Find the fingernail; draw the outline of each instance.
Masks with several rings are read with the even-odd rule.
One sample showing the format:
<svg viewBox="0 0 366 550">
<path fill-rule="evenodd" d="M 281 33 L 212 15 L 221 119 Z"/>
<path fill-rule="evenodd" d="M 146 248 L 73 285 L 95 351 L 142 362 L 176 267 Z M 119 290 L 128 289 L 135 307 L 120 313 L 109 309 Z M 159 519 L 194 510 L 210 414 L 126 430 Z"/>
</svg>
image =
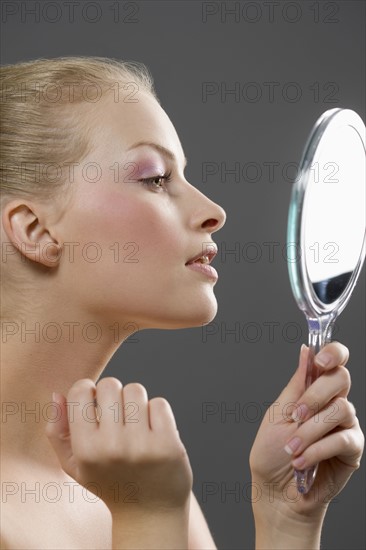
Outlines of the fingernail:
<svg viewBox="0 0 366 550">
<path fill-rule="evenodd" d="M 300 349 L 300 353 L 302 353 L 307 346 L 304 344 L 302 344 Z"/>
<path fill-rule="evenodd" d="M 332 359 L 332 355 L 327 352 L 318 352 L 320 353 L 316 355 L 314 361 L 316 364 L 317 365 L 321 367 L 325 367 L 329 365 L 331 363 Z"/>
<path fill-rule="evenodd" d="M 295 422 L 297 422 L 304 419 L 306 416 L 309 410 L 306 404 L 301 404 L 294 410 L 291 416 L 292 420 Z"/>
<path fill-rule="evenodd" d="M 290 455 L 291 455 L 298 449 L 301 444 L 301 439 L 298 437 L 294 437 L 288 442 L 284 448 L 285 451 Z"/>
<path fill-rule="evenodd" d="M 306 461 L 305 461 L 304 457 L 300 456 L 293 460 L 292 463 L 295 468 L 300 469 L 304 466 Z"/>
</svg>

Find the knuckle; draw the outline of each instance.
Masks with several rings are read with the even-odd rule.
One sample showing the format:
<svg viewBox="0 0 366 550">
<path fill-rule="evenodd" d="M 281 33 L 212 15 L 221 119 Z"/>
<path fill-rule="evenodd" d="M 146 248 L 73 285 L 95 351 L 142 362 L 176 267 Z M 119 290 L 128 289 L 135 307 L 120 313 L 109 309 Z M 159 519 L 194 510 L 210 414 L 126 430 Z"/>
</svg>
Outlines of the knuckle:
<svg viewBox="0 0 366 550">
<path fill-rule="evenodd" d="M 179 461 L 183 458 L 189 457 L 188 456 L 187 451 L 185 447 L 181 441 L 179 440 L 178 439 L 177 444 L 175 447 L 175 451 L 173 453 L 173 459 Z"/>
<path fill-rule="evenodd" d="M 346 398 L 342 397 L 337 397 L 330 402 L 337 408 L 338 412 L 344 413 L 345 412 L 348 410 L 348 406 L 347 404 L 348 402 Z"/>
<path fill-rule="evenodd" d="M 150 400 L 150 404 L 160 412 L 164 413 L 165 412 L 169 412 L 171 411 L 171 407 L 169 403 L 165 398 L 161 397 L 156 397 Z"/>
<path fill-rule="evenodd" d="M 95 385 L 93 381 L 89 378 L 84 378 L 78 380 L 73 384 L 68 393 L 68 398 L 71 396 L 79 395 L 92 389 L 95 389 Z"/>
<path fill-rule="evenodd" d="M 359 446 L 360 460 L 361 458 L 364 450 L 365 444 L 365 438 L 363 434 L 360 437 Z"/>
<path fill-rule="evenodd" d="M 124 390 L 128 389 L 132 391 L 133 391 L 133 393 L 137 395 L 147 399 L 147 391 L 145 387 L 140 383 L 134 382 L 136 383 L 131 383 L 127 384 L 124 388 Z"/>
<path fill-rule="evenodd" d="M 339 398 L 342 400 L 344 409 L 350 418 L 354 421 L 356 416 L 356 410 L 354 404 L 349 401 L 345 398 Z"/>
<path fill-rule="evenodd" d="M 348 451 L 353 454 L 353 458 L 359 462 L 360 462 L 363 450 L 363 444 L 362 440 L 360 440 L 359 436 L 354 433 L 351 433 L 348 438 Z"/>
<path fill-rule="evenodd" d="M 342 447 L 343 447 L 348 450 L 353 446 L 353 443 L 351 435 L 349 430 L 342 430 L 338 432 L 338 434 Z"/>
<path fill-rule="evenodd" d="M 358 418 L 356 416 L 355 418 L 355 424 L 352 431 L 355 439 L 357 443 L 358 447 L 362 453 L 365 443 L 365 436 L 359 424 Z"/>
<path fill-rule="evenodd" d="M 352 415 L 356 417 L 357 416 L 357 412 L 355 407 L 353 403 L 347 400 L 348 406 L 349 406 L 352 413 Z"/>
<path fill-rule="evenodd" d="M 365 444 L 365 437 L 361 429 L 359 428 L 360 445 L 361 453 L 363 452 Z"/>
<path fill-rule="evenodd" d="M 121 390 L 122 388 L 122 384 L 120 380 L 114 377 L 106 377 L 102 379 L 97 383 L 97 389 L 103 388 Z"/>
<path fill-rule="evenodd" d="M 321 388 L 314 387 L 309 390 L 308 394 L 304 400 L 311 414 L 315 414 L 319 412 L 320 405 L 323 401 L 323 394 L 321 390 Z"/>
<path fill-rule="evenodd" d="M 339 424 L 345 415 L 345 406 L 344 399 L 338 397 L 331 400 L 324 408 L 324 413 L 326 413 L 324 420 L 325 423 L 335 424 L 335 425 Z"/>
</svg>

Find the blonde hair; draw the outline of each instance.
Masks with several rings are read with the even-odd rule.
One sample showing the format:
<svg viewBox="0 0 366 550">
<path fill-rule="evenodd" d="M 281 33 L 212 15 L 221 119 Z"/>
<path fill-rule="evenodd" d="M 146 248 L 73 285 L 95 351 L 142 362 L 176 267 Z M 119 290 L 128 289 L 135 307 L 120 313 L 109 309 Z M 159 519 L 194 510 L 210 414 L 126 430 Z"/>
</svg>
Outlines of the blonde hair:
<svg viewBox="0 0 366 550">
<path fill-rule="evenodd" d="M 78 56 L 47 59 L 38 59 L 0 67 L 0 152 L 1 156 L 0 175 L 0 182 L 2 197 L 26 196 L 35 196 L 40 199 L 48 199 L 63 187 L 66 181 L 66 174 L 71 164 L 79 162 L 90 153 L 92 147 L 91 132 L 95 103 L 107 93 L 114 93 L 114 101 L 119 101 L 120 84 L 125 91 L 123 101 L 137 102 L 136 92 L 140 90 L 150 93 L 159 102 L 154 89 L 153 79 L 146 66 L 141 62 L 122 61 L 101 57 Z"/>
</svg>

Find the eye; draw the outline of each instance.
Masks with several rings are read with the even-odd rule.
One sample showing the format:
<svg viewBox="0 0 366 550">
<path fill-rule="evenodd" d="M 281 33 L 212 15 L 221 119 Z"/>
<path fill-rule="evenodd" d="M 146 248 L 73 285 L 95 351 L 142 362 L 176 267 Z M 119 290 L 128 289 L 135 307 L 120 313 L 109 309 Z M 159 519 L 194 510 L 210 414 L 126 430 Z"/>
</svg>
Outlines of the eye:
<svg viewBox="0 0 366 550">
<path fill-rule="evenodd" d="M 163 182 L 167 182 L 171 181 L 171 172 L 170 172 L 163 175 L 157 175 L 150 178 L 139 179 L 138 181 L 143 183 L 143 185 L 147 185 L 149 187 L 156 189 L 164 189 L 164 187 Z"/>
</svg>

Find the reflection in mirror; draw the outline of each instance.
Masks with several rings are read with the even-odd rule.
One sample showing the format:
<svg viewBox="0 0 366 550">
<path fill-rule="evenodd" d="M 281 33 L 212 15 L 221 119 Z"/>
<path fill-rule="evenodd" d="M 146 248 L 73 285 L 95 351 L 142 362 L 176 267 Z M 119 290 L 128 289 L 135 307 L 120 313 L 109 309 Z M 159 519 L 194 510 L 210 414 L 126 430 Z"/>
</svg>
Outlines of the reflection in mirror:
<svg viewBox="0 0 366 550">
<path fill-rule="evenodd" d="M 337 276 L 312 283 L 312 285 L 316 294 L 321 301 L 326 304 L 329 304 L 333 302 L 342 294 L 346 287 L 352 275 L 352 271 L 341 274 Z"/>
</svg>

